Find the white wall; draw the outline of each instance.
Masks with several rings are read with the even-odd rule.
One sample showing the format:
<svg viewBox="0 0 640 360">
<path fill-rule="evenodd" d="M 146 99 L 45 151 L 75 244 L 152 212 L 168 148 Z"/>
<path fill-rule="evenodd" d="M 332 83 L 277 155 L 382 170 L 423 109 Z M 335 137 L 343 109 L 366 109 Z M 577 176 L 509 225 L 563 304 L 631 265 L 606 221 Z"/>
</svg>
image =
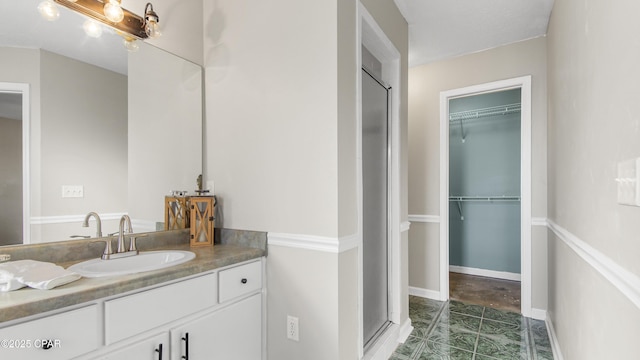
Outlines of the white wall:
<svg viewBox="0 0 640 360">
<path fill-rule="evenodd" d="M 357 251 L 353 247 L 343 252 L 339 244 L 357 232 L 356 132 L 356 88 L 359 72 L 356 59 L 358 48 L 356 2 L 334 1 L 303 2 L 292 0 L 282 0 L 268 3 L 223 0 L 205 4 L 206 132 L 205 170 L 207 179 L 215 181 L 215 191 L 222 207 L 224 227 L 271 232 L 267 262 L 268 298 L 268 358 L 347 359 L 357 358 L 358 319 L 357 304 Z M 376 17 L 401 29 L 405 21 L 391 2 L 369 2 L 378 7 Z M 294 342 L 286 339 L 286 315 L 299 316 L 300 342 Z M 329 251 L 308 248 L 315 241 L 329 245 Z M 398 47 L 406 50 L 406 35 Z"/>
<path fill-rule="evenodd" d="M 555 2 L 548 31 L 549 105 L 549 215 L 552 231 L 549 237 L 549 315 L 554 327 L 565 359 L 629 359 L 638 357 L 636 343 L 640 328 L 640 268 L 639 255 L 640 208 L 617 205 L 617 163 L 640 155 L 640 104 L 637 99 L 640 94 L 639 76 L 640 50 L 637 39 L 640 28 L 636 16 L 640 11 L 640 3 L 632 0 L 616 1 L 615 6 L 604 0 L 591 1 L 563 0 Z"/>
<path fill-rule="evenodd" d="M 409 237 L 409 286 L 436 294 L 439 290 L 439 178 L 439 145 L 439 96 L 442 91 L 527 75 L 532 75 L 532 217 L 537 218 L 546 218 L 546 78 L 546 38 L 537 38 L 473 54 L 411 68 L 409 74 L 409 194 L 409 213 L 422 221 L 412 221 Z M 540 279 L 546 278 L 546 257 L 542 255 L 547 241 L 544 232 L 532 231 L 532 253 L 538 257 L 532 258 L 533 274 L 532 304 L 534 309 L 547 309 L 546 285 Z"/>
</svg>

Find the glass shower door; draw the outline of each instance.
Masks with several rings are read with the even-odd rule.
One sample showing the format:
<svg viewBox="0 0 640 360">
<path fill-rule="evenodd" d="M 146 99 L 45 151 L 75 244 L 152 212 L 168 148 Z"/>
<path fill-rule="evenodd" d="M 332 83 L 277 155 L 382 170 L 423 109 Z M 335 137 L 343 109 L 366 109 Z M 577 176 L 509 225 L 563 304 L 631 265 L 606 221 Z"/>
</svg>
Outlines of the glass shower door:
<svg viewBox="0 0 640 360">
<path fill-rule="evenodd" d="M 389 162 L 388 89 L 363 69 L 362 76 L 362 151 L 363 197 L 363 331 L 365 348 L 372 343 L 385 328 L 389 321 L 388 300 L 388 204 Z"/>
</svg>

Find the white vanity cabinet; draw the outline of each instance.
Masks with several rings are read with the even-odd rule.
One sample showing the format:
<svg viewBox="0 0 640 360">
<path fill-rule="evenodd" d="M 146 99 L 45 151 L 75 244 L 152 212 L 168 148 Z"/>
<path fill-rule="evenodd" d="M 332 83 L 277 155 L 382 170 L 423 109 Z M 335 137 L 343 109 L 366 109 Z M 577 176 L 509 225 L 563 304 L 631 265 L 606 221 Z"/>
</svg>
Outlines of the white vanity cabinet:
<svg viewBox="0 0 640 360">
<path fill-rule="evenodd" d="M 60 312 L 33 320 L 13 323 L 0 329 L 0 359 L 23 360 L 70 360 L 106 359 L 129 360 L 263 360 L 265 329 L 263 310 L 263 279 L 264 259 L 260 258 L 235 265 L 209 271 L 189 278 L 121 295 L 97 300 L 64 312 Z"/>
<path fill-rule="evenodd" d="M 106 355 L 98 358 L 102 360 L 122 360 L 126 359 L 145 360 L 162 360 L 169 359 L 169 345 L 170 341 L 168 333 L 163 332 L 159 334 L 146 339 L 141 340 L 133 344 L 120 349 L 111 351 Z"/>
<path fill-rule="evenodd" d="M 201 276 L 121 297 L 104 301 L 105 328 L 104 326 L 105 346 L 94 355 L 83 359 L 200 360 L 259 360 L 263 358 L 263 262 L 258 260 L 226 268 Z"/>
<path fill-rule="evenodd" d="M 95 350 L 99 347 L 99 318 L 97 305 L 91 305 L 85 307 L 18 324 L 0 329 L 0 359 L 25 360 L 37 360 L 41 359 L 54 360 L 67 360 Z"/>
<path fill-rule="evenodd" d="M 232 303 L 228 306 L 203 316 L 199 319 L 175 328 L 171 332 L 172 345 L 171 349 L 172 359 L 196 360 L 200 359 L 215 360 L 261 360 L 262 342 L 262 318 L 261 314 L 262 300 L 260 294 L 256 294 L 248 298 Z"/>
</svg>

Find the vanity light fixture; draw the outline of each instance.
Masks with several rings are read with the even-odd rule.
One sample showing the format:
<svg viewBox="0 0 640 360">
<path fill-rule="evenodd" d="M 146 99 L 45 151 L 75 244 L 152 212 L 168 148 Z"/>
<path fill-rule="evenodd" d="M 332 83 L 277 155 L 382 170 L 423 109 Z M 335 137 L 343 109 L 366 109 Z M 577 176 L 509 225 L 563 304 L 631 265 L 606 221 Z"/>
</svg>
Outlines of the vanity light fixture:
<svg viewBox="0 0 640 360">
<path fill-rule="evenodd" d="M 161 34 L 158 24 L 159 22 L 159 18 L 157 14 L 153 9 L 153 5 L 151 3 L 147 3 L 145 7 L 145 32 L 149 38 L 158 38 Z"/>
<path fill-rule="evenodd" d="M 151 3 L 146 4 L 144 17 L 138 15 L 126 9 L 121 7 L 121 0 L 52 0 L 57 3 L 72 10 L 115 29 L 120 33 L 124 33 L 123 37 L 125 41 L 130 43 L 138 39 L 144 39 L 156 37 L 160 35 L 158 28 L 159 17 L 154 11 Z M 51 0 L 46 0 L 42 3 L 51 2 Z"/>
</svg>

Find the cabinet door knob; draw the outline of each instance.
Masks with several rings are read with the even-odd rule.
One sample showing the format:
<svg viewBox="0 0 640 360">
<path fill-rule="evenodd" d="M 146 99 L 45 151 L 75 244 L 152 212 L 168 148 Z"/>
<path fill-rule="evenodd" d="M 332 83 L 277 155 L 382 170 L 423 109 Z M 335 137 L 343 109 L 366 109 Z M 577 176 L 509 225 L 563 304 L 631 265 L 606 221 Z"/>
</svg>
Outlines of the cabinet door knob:
<svg viewBox="0 0 640 360">
<path fill-rule="evenodd" d="M 163 345 L 161 342 L 156 350 L 154 351 L 158 353 L 158 360 L 162 360 L 163 352 Z"/>
<path fill-rule="evenodd" d="M 248 281 L 246 278 L 242 278 L 241 281 L 242 284 L 246 284 Z"/>
</svg>

